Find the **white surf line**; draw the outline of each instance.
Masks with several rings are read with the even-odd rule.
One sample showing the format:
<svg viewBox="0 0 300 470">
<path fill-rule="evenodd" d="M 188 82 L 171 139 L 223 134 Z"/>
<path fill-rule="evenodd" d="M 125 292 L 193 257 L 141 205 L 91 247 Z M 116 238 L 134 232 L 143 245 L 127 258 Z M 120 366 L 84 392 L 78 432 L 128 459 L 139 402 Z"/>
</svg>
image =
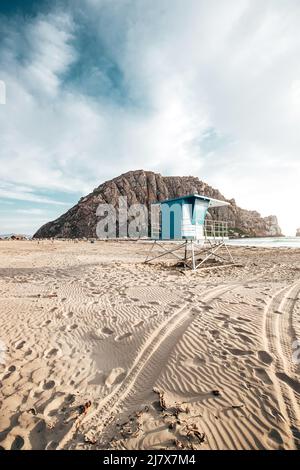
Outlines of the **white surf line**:
<svg viewBox="0 0 300 470">
<path fill-rule="evenodd" d="M 82 423 L 86 424 L 97 418 L 97 425 L 99 433 L 99 421 L 98 417 L 101 417 L 102 425 L 101 431 L 114 419 L 116 414 L 132 390 L 140 375 L 144 370 L 157 350 L 161 348 L 164 341 L 187 321 L 187 327 L 195 318 L 194 316 L 189 318 L 188 316 L 193 306 L 185 305 L 171 317 L 166 319 L 150 336 L 146 341 L 143 347 L 139 353 L 125 379 L 113 392 L 103 399 L 100 407 L 95 409 L 94 413 L 90 413 Z M 206 302 L 212 300 L 216 297 L 240 286 L 241 284 L 227 284 L 213 288 L 204 295 L 201 300 Z M 183 328 L 182 334 L 187 329 Z"/>
<path fill-rule="evenodd" d="M 270 375 L 275 389 L 278 402 L 279 410 L 284 419 L 286 434 L 291 436 L 293 443 L 292 448 L 296 449 L 297 447 L 294 441 L 293 431 L 295 418 L 298 414 L 297 410 L 299 406 L 291 388 L 276 375 L 279 369 L 285 371 L 290 369 L 287 365 L 285 354 L 282 347 L 282 339 L 280 333 L 279 324 L 282 320 L 282 315 L 291 315 L 292 312 L 285 313 L 286 305 L 288 298 L 295 288 L 299 288 L 299 282 L 290 286 L 279 289 L 272 297 L 266 306 L 264 313 L 264 323 L 263 340 L 266 351 L 274 357 L 274 361 L 270 367 Z M 289 411 L 288 402 L 292 411 L 292 417 Z M 283 313 L 275 313 L 278 311 Z"/>
</svg>

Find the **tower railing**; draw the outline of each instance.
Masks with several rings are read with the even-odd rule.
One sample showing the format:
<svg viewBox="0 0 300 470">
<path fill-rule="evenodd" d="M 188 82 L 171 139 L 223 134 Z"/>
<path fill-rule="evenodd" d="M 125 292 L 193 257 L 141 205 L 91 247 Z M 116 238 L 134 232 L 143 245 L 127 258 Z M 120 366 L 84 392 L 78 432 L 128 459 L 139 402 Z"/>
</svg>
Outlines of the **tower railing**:
<svg viewBox="0 0 300 470">
<path fill-rule="evenodd" d="M 204 228 L 204 232 L 205 238 L 220 239 L 224 240 L 224 239 L 228 238 L 229 231 L 228 226 L 228 221 L 210 220 L 210 219 L 205 221 Z"/>
<path fill-rule="evenodd" d="M 214 239 L 223 240 L 228 238 L 229 234 L 229 225 L 227 221 L 211 220 L 206 220 L 204 225 L 204 229 L 203 234 L 206 239 Z M 159 239 L 161 234 L 161 225 L 157 223 L 151 225 L 151 239 Z"/>
</svg>

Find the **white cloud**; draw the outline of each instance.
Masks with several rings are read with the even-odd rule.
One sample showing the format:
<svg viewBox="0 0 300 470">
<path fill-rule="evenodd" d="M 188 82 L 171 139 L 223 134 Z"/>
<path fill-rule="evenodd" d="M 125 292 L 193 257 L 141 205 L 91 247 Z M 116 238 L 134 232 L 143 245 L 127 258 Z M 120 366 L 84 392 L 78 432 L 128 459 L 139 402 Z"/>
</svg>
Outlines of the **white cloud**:
<svg viewBox="0 0 300 470">
<path fill-rule="evenodd" d="M 54 205 L 63 206 L 67 204 L 65 202 L 53 199 L 37 194 L 30 188 L 12 184 L 4 183 L 0 183 L 0 198 L 5 198 L 14 200 L 27 201 L 35 203 L 49 204 Z M 4 202 L 8 203 L 7 201 Z"/>
<path fill-rule="evenodd" d="M 41 209 L 35 208 L 32 208 L 28 209 L 18 209 L 15 211 L 17 214 L 34 215 L 43 215 L 44 213 L 45 212 Z"/>
<path fill-rule="evenodd" d="M 235 197 L 238 203 L 247 208 L 260 210 L 264 215 L 277 214 L 284 230 L 292 234 L 300 223 L 295 217 L 295 201 L 299 200 L 299 184 L 300 168 L 298 150 L 300 143 L 299 123 L 300 37 L 298 23 L 300 7 L 295 1 L 221 0 L 179 0 L 154 2 L 149 0 L 118 2 L 76 0 L 63 12 L 57 10 L 30 20 L 21 27 L 11 20 L 6 26 L 6 40 L 0 51 L 1 68 L 7 87 L 7 105 L 0 108 L 0 123 L 2 131 L 0 178 L 12 186 L 2 190 L 2 196 L 17 195 L 31 197 L 30 192 L 17 190 L 19 186 L 31 187 L 33 192 L 39 189 L 86 193 L 105 180 L 130 169 L 145 168 L 168 174 L 193 174 L 218 188 L 228 197 Z M 83 18 L 94 41 L 86 47 L 92 48 L 96 64 L 106 54 L 122 78 L 123 94 L 127 94 L 125 102 L 116 100 L 114 93 L 101 95 L 101 88 L 110 78 L 100 80 L 100 92 L 94 96 L 76 81 L 65 79 L 77 59 L 83 60 L 92 50 L 77 48 L 82 32 L 79 26 Z M 99 64 L 99 73 L 92 68 L 96 78 L 105 75 Z M 87 76 L 91 66 L 87 63 Z"/>
<path fill-rule="evenodd" d="M 4 81 L 0 80 L 0 105 L 5 105 L 6 103 L 6 85 Z"/>
</svg>

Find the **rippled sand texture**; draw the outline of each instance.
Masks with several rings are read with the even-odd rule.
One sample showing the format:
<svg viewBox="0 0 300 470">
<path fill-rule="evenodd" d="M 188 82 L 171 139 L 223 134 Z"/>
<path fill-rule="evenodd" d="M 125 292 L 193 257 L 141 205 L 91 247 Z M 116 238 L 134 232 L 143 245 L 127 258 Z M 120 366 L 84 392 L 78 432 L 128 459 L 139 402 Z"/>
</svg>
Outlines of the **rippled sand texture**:
<svg viewBox="0 0 300 470">
<path fill-rule="evenodd" d="M 142 264 L 150 245 L 131 242 L 86 242 L 58 241 L 32 242 L 0 242 L 0 446 L 5 449 L 96 449 L 107 448 L 130 449 L 294 449 L 300 447 L 300 345 L 300 251 L 295 249 L 264 249 L 234 248 L 233 253 L 240 267 L 234 266 L 202 272 L 184 274 L 161 263 L 150 266 Z"/>
</svg>

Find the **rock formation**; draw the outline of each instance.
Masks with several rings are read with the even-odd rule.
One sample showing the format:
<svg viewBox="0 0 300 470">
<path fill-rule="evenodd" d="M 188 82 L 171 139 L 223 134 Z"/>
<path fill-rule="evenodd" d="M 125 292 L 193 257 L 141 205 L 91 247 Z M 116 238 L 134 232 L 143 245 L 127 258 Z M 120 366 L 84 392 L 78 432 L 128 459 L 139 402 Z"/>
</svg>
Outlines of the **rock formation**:
<svg viewBox="0 0 300 470">
<path fill-rule="evenodd" d="M 96 213 L 97 208 L 100 203 L 107 203 L 117 207 L 120 196 L 127 196 L 128 206 L 139 203 L 146 204 L 149 210 L 151 203 L 193 193 L 203 194 L 218 199 L 226 201 L 223 195 L 217 190 L 211 187 L 197 178 L 192 176 L 176 177 L 171 176 L 165 177 L 150 171 L 137 170 L 129 172 L 102 184 L 90 194 L 82 198 L 74 207 L 54 221 L 46 224 L 39 229 L 33 237 L 38 238 L 69 238 L 96 237 L 96 227 L 98 220 Z M 213 219 L 224 220 L 228 221 L 231 228 L 231 233 L 248 236 L 282 236 L 281 231 L 275 216 L 262 218 L 258 212 L 245 210 L 238 207 L 234 199 L 227 200 L 232 205 L 209 210 Z"/>
<path fill-rule="evenodd" d="M 296 232 L 296 236 L 299 237 L 300 237 L 300 228 L 298 228 Z"/>
</svg>

